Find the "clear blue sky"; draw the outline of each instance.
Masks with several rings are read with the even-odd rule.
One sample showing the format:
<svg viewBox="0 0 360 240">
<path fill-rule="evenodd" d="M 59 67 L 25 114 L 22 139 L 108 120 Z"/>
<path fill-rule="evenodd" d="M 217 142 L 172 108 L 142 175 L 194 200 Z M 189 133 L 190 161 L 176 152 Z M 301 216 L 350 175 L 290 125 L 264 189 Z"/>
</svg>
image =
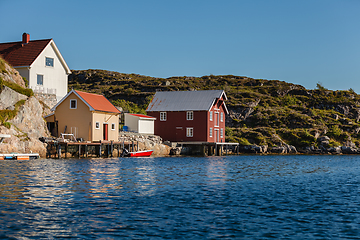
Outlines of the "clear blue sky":
<svg viewBox="0 0 360 240">
<path fill-rule="evenodd" d="M 254 78 L 273 79 L 299 84 L 311 89 L 316 88 L 316 83 L 321 82 L 324 87 L 334 90 L 345 90 L 351 88 L 360 94 L 360 0 L 198 0 L 132 0 L 96 1 L 64 0 L 58 1 L 26 0 L 0 0 L 0 17 L 1 27 L 0 42 L 20 41 L 23 32 L 29 33 L 31 40 L 53 38 L 70 68 L 75 70 L 96 69 L 112 70 L 123 73 L 133 73 L 155 77 L 221 75 L 229 74 Z"/>
</svg>

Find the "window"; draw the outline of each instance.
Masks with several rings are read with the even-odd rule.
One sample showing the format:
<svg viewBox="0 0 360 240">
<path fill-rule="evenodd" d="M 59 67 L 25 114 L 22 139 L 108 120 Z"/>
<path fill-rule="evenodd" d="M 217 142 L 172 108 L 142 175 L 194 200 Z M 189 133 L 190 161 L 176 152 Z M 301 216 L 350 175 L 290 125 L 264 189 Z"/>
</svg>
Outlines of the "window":
<svg viewBox="0 0 360 240">
<path fill-rule="evenodd" d="M 189 137 L 193 137 L 193 128 L 186 128 L 186 136 Z"/>
<path fill-rule="evenodd" d="M 111 126 L 111 130 L 115 130 L 115 123 L 112 123 Z"/>
<path fill-rule="evenodd" d="M 210 116 L 209 117 L 210 121 L 213 121 L 213 113 L 214 112 L 210 111 Z"/>
<path fill-rule="evenodd" d="M 223 112 L 221 112 L 220 115 L 220 121 L 223 122 Z"/>
<path fill-rule="evenodd" d="M 220 131 L 220 137 L 223 138 L 223 128 L 221 128 Z"/>
<path fill-rule="evenodd" d="M 48 66 L 53 67 L 54 65 L 54 60 L 55 59 L 46 57 L 46 66 Z"/>
<path fill-rule="evenodd" d="M 71 99 L 70 102 L 70 109 L 76 109 L 77 107 L 77 100 L 75 99 Z"/>
<path fill-rule="evenodd" d="M 160 112 L 160 121 L 166 121 L 166 112 Z"/>
<path fill-rule="evenodd" d="M 43 75 L 39 75 L 38 73 L 37 78 L 37 85 L 43 85 Z"/>
<path fill-rule="evenodd" d="M 213 137 L 213 130 L 214 129 L 210 128 L 209 137 Z"/>
<path fill-rule="evenodd" d="M 100 129 L 100 124 L 101 123 L 97 122 L 95 124 L 95 129 Z"/>
<path fill-rule="evenodd" d="M 187 120 L 193 120 L 193 111 L 187 111 Z"/>
</svg>

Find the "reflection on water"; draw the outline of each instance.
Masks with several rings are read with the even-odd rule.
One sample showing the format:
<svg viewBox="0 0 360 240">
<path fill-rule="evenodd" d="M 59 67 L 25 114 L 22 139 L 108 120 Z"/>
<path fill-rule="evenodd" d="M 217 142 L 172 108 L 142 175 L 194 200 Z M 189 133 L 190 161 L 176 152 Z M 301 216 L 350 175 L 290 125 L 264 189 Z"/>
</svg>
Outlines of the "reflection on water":
<svg viewBox="0 0 360 240">
<path fill-rule="evenodd" d="M 107 239 L 120 238 L 139 239 L 160 238 L 223 239 L 244 238 L 310 238 L 314 239 L 335 238 L 353 238 L 359 235 L 360 212 L 359 175 L 360 158 L 356 156 L 237 156 L 233 157 L 184 158 L 105 159 L 10 161 L 0 161 L 0 238 L 102 238 Z"/>
</svg>

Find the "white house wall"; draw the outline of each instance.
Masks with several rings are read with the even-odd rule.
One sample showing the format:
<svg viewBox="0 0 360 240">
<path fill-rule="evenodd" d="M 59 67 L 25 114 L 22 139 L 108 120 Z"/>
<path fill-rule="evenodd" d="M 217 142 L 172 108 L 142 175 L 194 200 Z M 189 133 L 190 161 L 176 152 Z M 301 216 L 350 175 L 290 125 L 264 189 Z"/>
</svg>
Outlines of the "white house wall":
<svg viewBox="0 0 360 240">
<path fill-rule="evenodd" d="M 124 120 L 124 125 L 128 127 L 129 131 L 136 132 L 138 132 L 138 117 L 125 113 L 124 116 L 125 117 Z"/>
<path fill-rule="evenodd" d="M 140 119 L 139 122 L 139 133 L 150 134 L 154 134 L 154 120 L 148 120 Z"/>
<path fill-rule="evenodd" d="M 29 73 L 29 87 L 35 90 L 39 89 L 40 91 L 42 88 L 45 93 L 55 93 L 52 91 L 56 91 L 57 101 L 58 101 L 67 94 L 68 86 L 68 76 L 65 69 L 60 60 L 53 47 L 52 42 L 51 41 L 47 46 L 32 64 Z M 54 67 L 46 66 L 45 62 L 47 57 L 54 59 Z M 41 86 L 37 85 L 37 75 L 43 75 L 43 85 Z"/>
<path fill-rule="evenodd" d="M 29 69 L 28 67 L 24 67 L 20 68 L 16 67 L 15 68 L 19 73 L 21 76 L 27 79 L 28 82 L 29 80 Z"/>
</svg>

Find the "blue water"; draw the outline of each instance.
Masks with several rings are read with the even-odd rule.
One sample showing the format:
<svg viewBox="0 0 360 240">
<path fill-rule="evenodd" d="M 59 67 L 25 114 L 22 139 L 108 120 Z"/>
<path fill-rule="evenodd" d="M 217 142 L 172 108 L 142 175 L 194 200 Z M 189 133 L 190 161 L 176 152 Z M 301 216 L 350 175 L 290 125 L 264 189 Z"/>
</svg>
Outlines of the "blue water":
<svg viewBox="0 0 360 240">
<path fill-rule="evenodd" d="M 60 160 L 0 161 L 0 239 L 60 239 L 64 238 L 83 239 L 255 239 L 349 239 L 360 238 L 360 156 L 243 156 L 196 158 L 191 157 L 131 159 L 131 158 L 85 160 Z"/>
</svg>

